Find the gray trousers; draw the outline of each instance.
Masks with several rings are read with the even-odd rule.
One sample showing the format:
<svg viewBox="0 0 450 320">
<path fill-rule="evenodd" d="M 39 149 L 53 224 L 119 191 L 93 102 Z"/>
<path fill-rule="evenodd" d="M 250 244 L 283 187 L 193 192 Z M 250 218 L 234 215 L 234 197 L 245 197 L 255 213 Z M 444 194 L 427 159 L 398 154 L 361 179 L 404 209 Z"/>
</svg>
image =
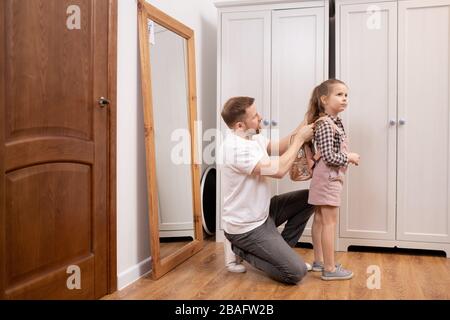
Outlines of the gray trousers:
<svg viewBox="0 0 450 320">
<path fill-rule="evenodd" d="M 295 246 L 304 230 L 307 223 L 314 210 L 313 206 L 308 204 L 308 190 L 302 190 L 275 196 L 271 199 L 270 206 L 270 213 L 268 218 L 264 224 L 248 232 L 241 234 L 231 234 L 225 233 L 226 238 L 231 242 L 233 251 L 237 255 L 258 269 L 262 270 L 272 278 L 278 281 L 290 284 L 296 284 L 306 275 L 307 271 L 305 263 L 301 257 L 291 248 Z M 282 223 L 287 222 L 281 236 L 277 229 Z"/>
</svg>

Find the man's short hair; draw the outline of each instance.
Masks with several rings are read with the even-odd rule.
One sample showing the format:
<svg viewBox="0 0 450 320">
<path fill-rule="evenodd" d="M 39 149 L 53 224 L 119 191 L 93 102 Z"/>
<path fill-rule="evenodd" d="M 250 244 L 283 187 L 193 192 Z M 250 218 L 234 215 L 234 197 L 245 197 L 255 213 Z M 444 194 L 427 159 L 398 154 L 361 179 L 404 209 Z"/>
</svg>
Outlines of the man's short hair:
<svg viewBox="0 0 450 320">
<path fill-rule="evenodd" d="M 247 108 L 253 105 L 255 99 L 250 97 L 233 97 L 228 100 L 225 104 L 221 113 L 222 118 L 229 128 L 232 128 L 236 123 L 245 119 L 246 111 Z"/>
</svg>

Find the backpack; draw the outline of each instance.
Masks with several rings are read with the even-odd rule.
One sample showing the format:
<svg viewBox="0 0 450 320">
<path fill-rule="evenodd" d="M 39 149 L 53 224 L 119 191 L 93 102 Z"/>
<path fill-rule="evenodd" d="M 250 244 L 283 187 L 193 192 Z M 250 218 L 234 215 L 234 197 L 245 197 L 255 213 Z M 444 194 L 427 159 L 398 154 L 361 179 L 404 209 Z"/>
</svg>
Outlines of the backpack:
<svg viewBox="0 0 450 320">
<path fill-rule="evenodd" d="M 311 179 L 313 174 L 313 170 L 315 165 L 319 160 L 321 158 L 320 151 L 316 148 L 314 143 L 310 142 L 308 143 L 304 143 L 299 150 L 295 159 L 290 169 L 290 179 L 293 181 L 306 181 Z M 334 134 L 338 128 L 335 123 L 331 121 Z M 315 123 L 315 125 L 320 121 L 330 121 L 323 117 L 318 119 Z M 291 142 L 292 142 L 293 137 L 292 135 Z"/>
<path fill-rule="evenodd" d="M 306 181 L 312 179 L 313 169 L 315 164 L 313 148 L 313 143 L 305 143 L 299 150 L 297 155 L 290 169 L 290 179 L 294 181 Z"/>
</svg>

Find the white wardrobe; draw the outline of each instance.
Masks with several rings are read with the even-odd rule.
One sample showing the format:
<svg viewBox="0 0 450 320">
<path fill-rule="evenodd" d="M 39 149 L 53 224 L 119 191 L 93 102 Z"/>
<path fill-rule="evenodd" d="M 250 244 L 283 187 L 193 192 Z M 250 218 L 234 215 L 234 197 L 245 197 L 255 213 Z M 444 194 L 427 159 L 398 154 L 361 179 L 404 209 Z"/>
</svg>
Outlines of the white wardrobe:
<svg viewBox="0 0 450 320">
<path fill-rule="evenodd" d="M 443 250 L 450 257 L 450 49 L 450 0 L 407 0 L 383 1 L 335 0 L 336 18 L 336 76 L 349 85 L 349 105 L 343 116 L 352 150 L 361 154 L 361 165 L 356 168 L 351 168 L 347 177 L 344 199 L 340 214 L 338 245 L 339 250 L 347 250 L 349 245 L 361 245 Z"/>
<path fill-rule="evenodd" d="M 232 96 L 250 96 L 256 99 L 257 108 L 263 118 L 263 133 L 270 139 L 278 139 L 287 135 L 302 122 L 312 90 L 318 84 L 328 78 L 328 26 L 329 8 L 328 1 L 321 0 L 305 1 L 247 1 L 215 2 L 218 9 L 218 83 L 217 128 L 223 135 L 226 131 L 226 126 L 220 115 L 224 103 Z M 274 195 L 291 191 L 308 188 L 308 183 L 292 183 L 287 176 L 282 180 L 273 180 L 272 190 Z M 220 216 L 222 205 L 220 170 L 217 176 L 217 241 L 223 240 L 223 233 Z M 310 230 L 308 226 L 301 241 L 310 242 Z"/>
</svg>

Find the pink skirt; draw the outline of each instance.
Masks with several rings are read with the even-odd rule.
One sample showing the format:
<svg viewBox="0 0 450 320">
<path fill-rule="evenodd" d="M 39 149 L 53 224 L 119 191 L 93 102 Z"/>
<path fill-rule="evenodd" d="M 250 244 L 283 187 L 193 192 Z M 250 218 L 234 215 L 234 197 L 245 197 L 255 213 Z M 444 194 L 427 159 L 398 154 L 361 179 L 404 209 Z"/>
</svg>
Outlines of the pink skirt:
<svg viewBox="0 0 450 320">
<path fill-rule="evenodd" d="M 322 158 L 321 158 L 313 170 L 313 176 L 310 185 L 308 204 L 320 206 L 322 205 L 333 206 L 341 206 L 341 195 L 345 175 L 346 167 L 334 167 L 326 165 Z"/>
</svg>

